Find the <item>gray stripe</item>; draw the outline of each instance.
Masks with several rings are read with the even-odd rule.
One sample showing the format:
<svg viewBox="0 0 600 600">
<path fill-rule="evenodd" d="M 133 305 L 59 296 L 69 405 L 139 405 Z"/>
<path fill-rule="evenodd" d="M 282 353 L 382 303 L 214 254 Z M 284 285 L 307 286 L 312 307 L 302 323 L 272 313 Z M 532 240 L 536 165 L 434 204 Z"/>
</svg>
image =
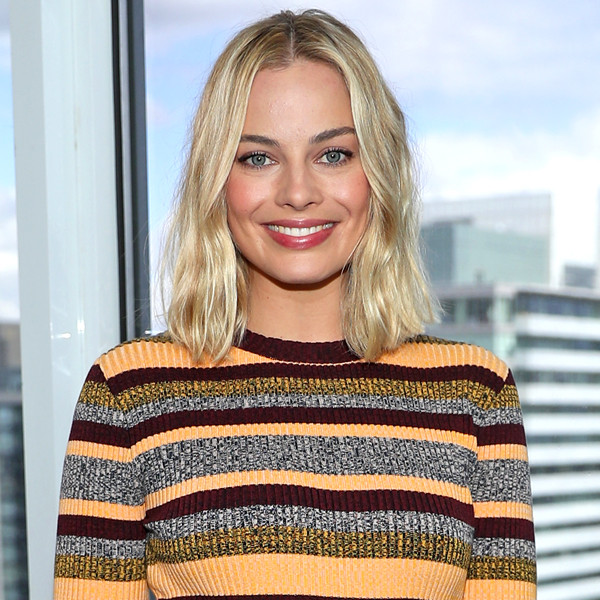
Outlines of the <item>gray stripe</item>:
<svg viewBox="0 0 600 600">
<path fill-rule="evenodd" d="M 531 494 L 528 463 L 513 458 L 481 461 L 473 478 L 472 488 L 473 502 L 479 502 L 498 501 L 531 503 Z"/>
<path fill-rule="evenodd" d="M 281 526 L 288 526 L 297 528 L 349 533 L 358 532 L 390 532 L 444 534 L 468 543 L 472 542 L 473 528 L 460 520 L 444 515 L 406 511 L 374 511 L 370 512 L 352 511 L 332 511 L 300 506 L 290 506 L 254 505 L 250 506 L 204 511 L 187 516 L 152 523 L 148 526 L 159 539 L 169 539 L 188 536 L 197 533 L 246 527 Z"/>
<path fill-rule="evenodd" d="M 61 490 L 61 497 L 110 502 L 132 506 L 140 506 L 144 500 L 144 493 L 141 487 L 141 478 L 133 473 L 133 464 L 82 456 L 68 455 L 65 460 Z"/>
<path fill-rule="evenodd" d="M 145 556 L 145 540 L 134 541 L 122 540 L 113 540 L 92 538 L 71 536 L 59 536 L 57 539 L 56 550 L 56 555 L 66 555 L 87 556 L 117 559 L 143 559 Z"/>
<path fill-rule="evenodd" d="M 443 414 L 471 414 L 476 426 L 487 426 L 504 423 L 522 424 L 521 410 L 514 408 L 483 410 L 467 400 L 458 400 L 448 401 L 394 397 L 360 396 L 301 396 L 287 395 L 281 396 L 195 398 L 163 398 L 135 408 L 126 416 L 133 426 L 158 416 L 177 412 L 211 410 L 228 410 L 252 407 L 262 408 L 279 407 L 324 408 L 347 408 L 397 410 L 425 413 L 436 415 Z M 121 411 L 101 406 L 79 403 L 75 412 L 75 419 L 111 425 L 123 426 L 124 416 Z"/>
<path fill-rule="evenodd" d="M 76 406 L 74 417 L 75 420 L 87 421 L 97 423 L 114 426 L 125 426 L 125 415 L 119 410 L 103 406 L 83 403 L 79 402 Z"/>
<path fill-rule="evenodd" d="M 174 412 L 210 410 L 230 410 L 248 408 L 296 407 L 305 408 L 344 408 L 398 410 L 438 414 L 471 414 L 476 407 L 469 399 L 450 400 L 411 398 L 387 395 L 304 395 L 288 394 L 272 395 L 246 396 L 189 397 L 162 398 L 134 408 L 129 413 L 132 423 L 139 423 L 157 416 Z"/>
<path fill-rule="evenodd" d="M 536 560 L 536 555 L 535 546 L 533 542 L 527 540 L 507 538 L 478 538 L 474 540 L 472 552 L 474 556 L 480 556 L 503 557 L 507 556 L 528 559 L 534 561 Z"/>
<path fill-rule="evenodd" d="M 310 473 L 343 475 L 356 474 L 415 476 L 462 485 L 466 485 L 468 474 L 476 463 L 474 453 L 459 445 L 424 441 L 383 438 L 301 436 L 240 436 L 189 440 L 162 446 L 140 455 L 140 470 L 145 473 L 147 492 L 153 492 L 162 488 L 191 478 L 230 472 L 261 470 L 291 470 Z"/>
<path fill-rule="evenodd" d="M 520 408 L 506 408 L 483 410 L 478 407 L 474 406 L 472 411 L 474 424 L 482 427 L 500 424 L 522 424 L 522 414 Z"/>
</svg>

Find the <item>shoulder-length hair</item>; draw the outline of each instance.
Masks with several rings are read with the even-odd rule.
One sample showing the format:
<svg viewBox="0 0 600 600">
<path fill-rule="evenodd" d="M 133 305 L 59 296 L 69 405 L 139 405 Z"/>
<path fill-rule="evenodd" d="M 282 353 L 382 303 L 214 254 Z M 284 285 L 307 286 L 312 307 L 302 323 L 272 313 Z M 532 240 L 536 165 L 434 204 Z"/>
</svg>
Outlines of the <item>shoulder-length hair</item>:
<svg viewBox="0 0 600 600">
<path fill-rule="evenodd" d="M 367 229 L 349 261 L 342 305 L 342 325 L 346 342 L 357 355 L 371 360 L 421 331 L 425 323 L 433 320 L 437 309 L 422 268 L 418 238 L 418 201 L 404 115 L 363 43 L 352 30 L 326 12 L 309 10 L 297 14 L 287 10 L 252 24 L 238 33 L 221 53 L 208 79 L 192 125 L 189 154 L 183 171 L 166 244 L 162 275 L 163 290 L 171 289 L 167 315 L 168 330 L 173 339 L 186 346 L 197 359 L 204 355 L 218 361 L 225 357 L 232 346 L 242 338 L 247 323 L 248 273 L 246 262 L 236 249 L 228 228 L 225 189 L 241 135 L 251 86 L 257 73 L 262 69 L 283 68 L 297 59 L 327 63 L 341 74 L 349 91 L 361 162 L 370 186 L 370 213 Z"/>
</svg>

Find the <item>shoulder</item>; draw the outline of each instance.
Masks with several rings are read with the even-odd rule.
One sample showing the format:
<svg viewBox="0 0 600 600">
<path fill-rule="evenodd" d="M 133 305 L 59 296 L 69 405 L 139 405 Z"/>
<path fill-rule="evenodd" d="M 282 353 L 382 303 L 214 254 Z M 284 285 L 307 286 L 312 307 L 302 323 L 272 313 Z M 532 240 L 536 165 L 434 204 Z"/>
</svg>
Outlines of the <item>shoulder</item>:
<svg viewBox="0 0 600 600">
<path fill-rule="evenodd" d="M 468 367 L 488 372 L 492 375 L 504 380 L 509 376 L 509 369 L 505 362 L 486 349 L 476 345 L 423 335 L 419 335 L 408 340 L 397 348 L 386 353 L 380 357 L 379 362 L 417 368 L 453 368 Z"/>
<path fill-rule="evenodd" d="M 176 343 L 166 334 L 159 334 L 154 336 L 126 341 L 107 351 L 96 360 L 95 366 L 99 368 L 108 380 L 128 372 L 152 369 L 157 369 L 199 366 L 193 360 L 187 349 Z"/>
</svg>

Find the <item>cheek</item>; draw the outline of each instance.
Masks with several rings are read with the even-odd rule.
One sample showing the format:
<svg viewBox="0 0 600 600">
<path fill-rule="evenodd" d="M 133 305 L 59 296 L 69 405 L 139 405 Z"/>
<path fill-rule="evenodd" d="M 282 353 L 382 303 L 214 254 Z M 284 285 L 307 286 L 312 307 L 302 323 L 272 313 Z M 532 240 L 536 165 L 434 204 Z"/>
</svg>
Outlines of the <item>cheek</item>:
<svg viewBox="0 0 600 600">
<path fill-rule="evenodd" d="M 367 225 L 370 207 L 370 187 L 367 179 L 364 173 L 358 173 L 353 177 L 348 179 L 345 186 L 343 188 L 344 202 L 348 210 L 357 221 L 357 225 L 361 226 L 363 230 Z"/>
</svg>

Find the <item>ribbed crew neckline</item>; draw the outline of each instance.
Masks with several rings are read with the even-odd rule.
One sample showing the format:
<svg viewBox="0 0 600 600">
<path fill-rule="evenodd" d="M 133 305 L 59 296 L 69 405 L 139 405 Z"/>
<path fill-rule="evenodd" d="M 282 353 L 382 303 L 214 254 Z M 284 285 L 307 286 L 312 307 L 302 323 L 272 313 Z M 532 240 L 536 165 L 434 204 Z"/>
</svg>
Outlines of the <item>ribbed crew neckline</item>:
<svg viewBox="0 0 600 600">
<path fill-rule="evenodd" d="M 323 364 L 329 364 L 349 362 L 360 360 L 352 351 L 344 340 L 321 342 L 302 342 L 269 337 L 247 330 L 241 342 L 238 347 L 243 350 L 269 358 L 282 361 Z"/>
</svg>

